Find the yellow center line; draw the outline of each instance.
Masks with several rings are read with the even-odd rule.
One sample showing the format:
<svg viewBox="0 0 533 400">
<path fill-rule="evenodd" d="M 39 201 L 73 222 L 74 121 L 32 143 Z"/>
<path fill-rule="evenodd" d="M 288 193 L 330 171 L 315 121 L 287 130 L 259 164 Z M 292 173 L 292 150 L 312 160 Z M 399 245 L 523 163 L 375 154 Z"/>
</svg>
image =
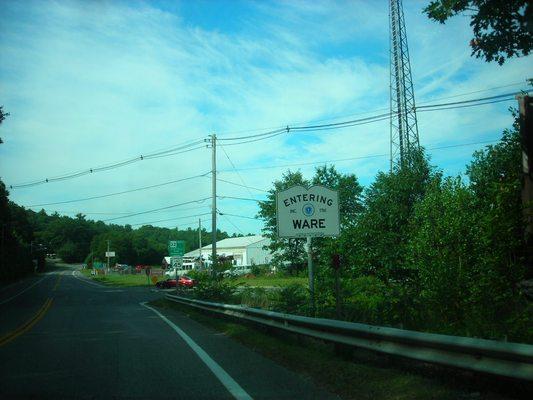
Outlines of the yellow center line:
<svg viewBox="0 0 533 400">
<path fill-rule="evenodd" d="M 8 343 L 26 332 L 32 328 L 46 313 L 51 306 L 52 302 L 53 302 L 53 298 L 48 298 L 43 305 L 35 315 L 31 317 L 28 321 L 13 331 L 6 334 L 0 338 L 0 347 Z"/>
<path fill-rule="evenodd" d="M 56 291 L 57 288 L 60 282 L 63 275 L 61 274 L 62 275 L 58 275 L 58 278 L 55 285 L 54 286 L 52 291 Z"/>
</svg>

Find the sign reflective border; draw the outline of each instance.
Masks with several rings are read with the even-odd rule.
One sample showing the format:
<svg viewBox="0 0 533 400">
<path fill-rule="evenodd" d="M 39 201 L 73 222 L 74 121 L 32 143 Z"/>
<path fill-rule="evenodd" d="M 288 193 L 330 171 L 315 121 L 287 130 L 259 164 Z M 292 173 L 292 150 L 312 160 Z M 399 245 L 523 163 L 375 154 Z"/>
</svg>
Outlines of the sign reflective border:
<svg viewBox="0 0 533 400">
<path fill-rule="evenodd" d="M 307 188 L 300 186 L 294 186 L 276 194 L 276 211 L 278 236 L 286 238 L 321 237 L 332 236 L 338 236 L 340 232 L 339 200 L 337 191 L 318 185 Z"/>
</svg>

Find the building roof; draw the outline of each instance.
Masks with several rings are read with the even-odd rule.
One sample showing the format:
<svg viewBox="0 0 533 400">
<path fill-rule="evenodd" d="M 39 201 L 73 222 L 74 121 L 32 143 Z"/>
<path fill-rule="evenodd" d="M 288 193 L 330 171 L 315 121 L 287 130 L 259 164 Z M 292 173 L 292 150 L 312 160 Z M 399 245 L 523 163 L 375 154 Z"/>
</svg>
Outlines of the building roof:
<svg viewBox="0 0 533 400">
<path fill-rule="evenodd" d="M 251 245 L 262 241 L 267 238 L 261 235 L 253 235 L 255 236 L 250 236 L 230 238 L 224 239 L 217 242 L 217 250 L 232 248 L 245 248 Z M 198 249 L 192 251 L 185 254 L 184 256 L 194 256 L 198 255 L 199 251 Z M 211 244 L 202 247 L 202 251 L 211 251 L 212 246 Z M 218 251 L 218 252 L 222 253 L 222 251 Z"/>
</svg>

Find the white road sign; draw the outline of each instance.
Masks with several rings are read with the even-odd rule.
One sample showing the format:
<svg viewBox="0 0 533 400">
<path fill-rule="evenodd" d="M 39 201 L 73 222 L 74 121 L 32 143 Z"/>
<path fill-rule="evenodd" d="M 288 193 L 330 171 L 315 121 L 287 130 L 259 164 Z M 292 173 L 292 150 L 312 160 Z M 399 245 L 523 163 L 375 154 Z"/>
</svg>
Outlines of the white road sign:
<svg viewBox="0 0 533 400">
<path fill-rule="evenodd" d="M 335 236 L 339 235 L 340 231 L 339 218 L 339 200 L 337 191 L 321 186 L 313 186 L 308 189 L 302 186 L 294 186 L 284 191 L 276 193 L 276 208 L 278 236 L 288 238 L 316 237 Z"/>
<path fill-rule="evenodd" d="M 106 255 L 104 256 L 109 257 L 115 257 L 115 252 L 113 251 L 106 251 Z"/>
<path fill-rule="evenodd" d="M 172 256 L 171 259 L 171 264 L 172 268 L 182 269 L 181 268 L 181 267 L 183 264 L 183 257 L 177 256 Z"/>
</svg>

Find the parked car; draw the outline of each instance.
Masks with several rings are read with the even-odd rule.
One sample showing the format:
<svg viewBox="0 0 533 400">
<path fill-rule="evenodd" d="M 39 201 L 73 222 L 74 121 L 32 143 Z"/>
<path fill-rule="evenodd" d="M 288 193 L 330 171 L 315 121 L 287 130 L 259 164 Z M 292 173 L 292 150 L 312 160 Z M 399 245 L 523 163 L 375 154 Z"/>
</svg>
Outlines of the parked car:
<svg viewBox="0 0 533 400">
<path fill-rule="evenodd" d="M 136 273 L 140 273 L 146 268 L 148 267 L 145 265 L 136 265 L 135 267 L 135 271 Z"/>
<path fill-rule="evenodd" d="M 179 277 L 178 281 L 178 285 L 183 287 L 187 287 L 190 288 L 196 286 L 197 282 L 197 281 L 189 277 L 184 275 L 184 276 Z"/>
<path fill-rule="evenodd" d="M 164 272 L 165 276 L 166 276 L 170 278 L 175 278 L 177 274 L 177 277 L 182 276 L 187 273 L 191 271 L 190 270 L 184 269 L 179 269 L 171 268 Z"/>
<path fill-rule="evenodd" d="M 161 289 L 165 289 L 169 288 L 176 287 L 176 279 L 165 279 L 167 280 L 157 282 L 155 286 Z"/>
<path fill-rule="evenodd" d="M 236 266 L 224 271 L 223 275 L 227 277 L 235 277 L 244 275 L 249 274 L 251 273 L 251 269 L 247 266 Z"/>
</svg>

